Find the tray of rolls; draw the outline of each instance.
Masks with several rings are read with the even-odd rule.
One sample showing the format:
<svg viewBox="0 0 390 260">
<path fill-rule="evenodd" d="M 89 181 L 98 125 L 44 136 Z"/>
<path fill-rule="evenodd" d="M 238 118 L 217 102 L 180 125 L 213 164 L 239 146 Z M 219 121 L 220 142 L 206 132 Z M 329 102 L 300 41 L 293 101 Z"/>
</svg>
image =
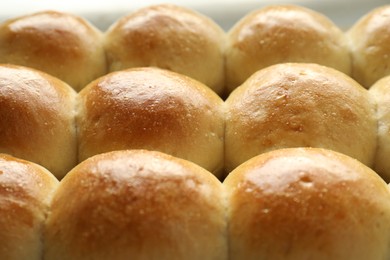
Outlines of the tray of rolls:
<svg viewBox="0 0 390 260">
<path fill-rule="evenodd" d="M 82 15 L 61 10 L 43 10 L 16 15 L 0 21 L 0 259 L 296 259 L 390 259 L 390 65 L 390 5 L 369 8 L 347 28 L 343 28 L 323 12 L 298 4 L 271 4 L 251 9 L 227 29 L 210 16 L 183 4 L 148 4 L 123 14 L 104 29 Z"/>
</svg>

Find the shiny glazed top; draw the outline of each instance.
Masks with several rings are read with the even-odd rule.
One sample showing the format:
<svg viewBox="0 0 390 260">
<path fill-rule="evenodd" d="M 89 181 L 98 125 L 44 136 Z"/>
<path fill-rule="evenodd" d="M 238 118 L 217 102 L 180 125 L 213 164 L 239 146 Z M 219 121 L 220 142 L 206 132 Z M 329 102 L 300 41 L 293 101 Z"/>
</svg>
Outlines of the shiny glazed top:
<svg viewBox="0 0 390 260">
<path fill-rule="evenodd" d="M 11 19 L 0 24 L 0 63 L 9 63 L 31 67 L 43 71 L 61 79 L 77 90 L 79 90 L 94 79 L 102 75 L 106 72 L 105 56 L 102 41 L 102 33 L 91 24 L 82 18 L 71 14 L 53 11 L 44 11 Z"/>
<path fill-rule="evenodd" d="M 222 169 L 223 137 L 224 126 L 223 103 L 222 99 L 206 86 L 188 77 L 169 71 L 156 68 L 135 68 L 109 74 L 91 83 L 79 93 L 80 103 L 78 120 L 79 134 L 79 157 L 80 161 L 95 154 L 114 150 L 139 148 L 162 151 L 169 154 L 195 162 L 213 172 Z"/>
</svg>

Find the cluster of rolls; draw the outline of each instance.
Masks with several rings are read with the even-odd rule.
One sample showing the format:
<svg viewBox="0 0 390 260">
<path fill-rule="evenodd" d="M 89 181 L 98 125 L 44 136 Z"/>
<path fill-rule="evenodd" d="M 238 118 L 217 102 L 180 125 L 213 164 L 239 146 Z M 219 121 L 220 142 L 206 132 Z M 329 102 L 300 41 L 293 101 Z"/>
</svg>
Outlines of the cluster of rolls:
<svg viewBox="0 0 390 260">
<path fill-rule="evenodd" d="M 110 73 L 93 81 L 77 93 L 66 83 L 40 71 L 16 65 L 0 65 L 0 151 L 41 165 L 48 169 L 60 179 L 71 169 L 82 161 L 94 155 L 115 150 L 134 149 L 156 150 L 194 162 L 222 179 L 237 166 L 258 154 L 281 148 L 294 147 L 316 147 L 334 150 L 350 156 L 375 169 L 387 180 L 390 176 L 387 157 L 390 144 L 388 128 L 390 124 L 388 106 L 390 84 L 380 81 L 369 91 L 344 74 L 331 68 L 311 63 L 284 63 L 268 67 L 255 73 L 229 96 L 225 101 L 205 85 L 191 78 L 175 72 L 151 67 L 133 68 Z"/>
<path fill-rule="evenodd" d="M 368 88 L 379 79 L 390 74 L 389 19 L 390 6 L 379 7 L 366 14 L 345 32 L 323 14 L 303 7 L 287 5 L 274 5 L 261 8 L 246 15 L 226 32 L 210 18 L 192 10 L 178 6 L 162 4 L 142 8 L 120 18 L 103 32 L 83 18 L 67 13 L 52 11 L 46 11 L 30 14 L 5 21 L 0 24 L 0 62 L 29 66 L 49 73 L 65 81 L 78 91 L 94 79 L 107 73 L 132 67 L 154 66 L 184 74 L 204 83 L 218 94 L 226 96 L 256 71 L 274 64 L 288 62 L 305 62 L 316 63 L 334 68 L 352 77 L 365 87 Z"/>
<path fill-rule="evenodd" d="M 138 150 L 115 151 L 96 155 L 87 159 L 71 170 L 60 182 L 44 168 L 36 164 L 5 155 L 0 155 L 0 242 L 0 256 L 4 259 L 46 259 L 50 260 L 107 259 L 217 259 L 221 260 L 266 259 L 388 259 L 390 255 L 390 191 L 386 183 L 372 170 L 351 157 L 329 150 L 317 148 L 285 148 L 259 155 L 238 166 L 222 183 L 211 173 L 191 162 L 156 151 Z"/>
<path fill-rule="evenodd" d="M 170 5 L 157 5 L 141 9 L 121 18 L 104 33 L 79 16 L 52 11 L 37 13 L 9 20 L 0 25 L 0 154 L 0 259 L 316 259 L 388 259 L 390 255 L 390 190 L 386 182 L 390 181 L 390 78 L 390 14 L 390 5 L 372 10 L 345 33 L 320 13 L 298 6 L 270 6 L 255 11 L 242 18 L 229 32 L 225 32 L 209 18 L 186 8 Z"/>
</svg>

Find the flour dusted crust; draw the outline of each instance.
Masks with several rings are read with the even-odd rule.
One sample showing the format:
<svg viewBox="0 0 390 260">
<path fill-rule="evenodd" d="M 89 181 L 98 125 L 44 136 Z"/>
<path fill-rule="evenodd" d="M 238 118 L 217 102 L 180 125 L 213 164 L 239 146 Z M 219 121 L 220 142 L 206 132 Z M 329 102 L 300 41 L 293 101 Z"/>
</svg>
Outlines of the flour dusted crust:
<svg viewBox="0 0 390 260">
<path fill-rule="evenodd" d="M 45 234 L 45 259 L 97 259 L 187 259 L 191 260 L 206 259 L 227 260 L 227 246 L 225 234 L 226 226 L 225 209 L 221 182 L 213 175 L 195 164 L 162 153 L 143 150 L 118 151 L 97 155 L 86 160 L 73 169 L 64 179 L 54 195 L 51 213 L 47 222 Z"/>
<path fill-rule="evenodd" d="M 271 5 L 266 7 L 253 11 L 246 15 L 233 26 L 227 34 L 226 61 L 226 74 L 228 91 L 230 92 L 245 81 L 252 74 L 258 70 L 274 64 L 288 62 L 297 62 L 316 63 L 331 67 L 350 75 L 350 59 L 348 46 L 343 32 L 333 22 L 323 15 L 314 11 L 300 6 L 288 5 Z"/>
<path fill-rule="evenodd" d="M 102 41 L 102 33 L 85 19 L 68 13 L 53 11 L 42 11 L 8 20 L 0 24 L 0 63 L 9 63 L 31 67 L 48 73 L 66 82 L 76 90 L 78 91 L 91 81 L 106 73 L 106 65 L 105 54 Z"/>
<path fill-rule="evenodd" d="M 273 259 L 277 260 L 314 259 L 322 260 L 331 259 L 339 260 L 348 259 L 389 259 L 390 211 L 390 193 L 387 185 L 376 173 L 356 160 L 337 152 L 315 148 L 289 148 L 270 152 L 251 159 L 234 170 L 224 181 L 224 186 L 228 195 L 228 215 L 229 259 Z"/>
<path fill-rule="evenodd" d="M 224 92 L 224 55 L 225 33 L 213 20 L 197 12 L 183 7 L 167 4 L 149 6 L 138 10 L 123 17 L 113 24 L 105 33 L 105 44 L 110 72 L 133 67 L 153 66 L 174 71 L 191 77 L 205 84 L 219 94 Z"/>
</svg>

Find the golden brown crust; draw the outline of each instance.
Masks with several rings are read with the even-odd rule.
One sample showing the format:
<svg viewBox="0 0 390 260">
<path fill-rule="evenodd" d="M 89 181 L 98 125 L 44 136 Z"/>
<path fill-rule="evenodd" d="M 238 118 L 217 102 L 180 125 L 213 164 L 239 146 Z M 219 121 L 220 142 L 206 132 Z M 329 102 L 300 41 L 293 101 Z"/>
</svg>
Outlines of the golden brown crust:
<svg viewBox="0 0 390 260">
<path fill-rule="evenodd" d="M 232 93 L 226 101 L 227 112 L 225 138 L 225 162 L 228 172 L 248 159 L 260 153 L 280 148 L 303 146 L 308 147 L 319 147 L 331 149 L 347 154 L 370 166 L 372 166 L 376 144 L 376 127 L 375 106 L 369 97 L 367 90 L 344 74 L 333 69 L 314 64 L 287 63 L 270 66 L 256 73 Z"/>
<path fill-rule="evenodd" d="M 258 70 L 274 64 L 288 62 L 305 62 L 316 63 L 335 68 L 345 73 L 350 74 L 350 60 L 348 48 L 343 32 L 330 20 L 321 14 L 309 9 L 303 7 L 290 5 L 271 5 L 252 12 L 245 16 L 232 27 L 227 36 L 226 65 L 227 88 L 229 92 L 241 84 L 252 74 Z"/>
<path fill-rule="evenodd" d="M 390 75 L 390 47 L 389 43 L 390 35 L 390 5 L 386 5 L 375 9 L 371 11 L 359 19 L 350 29 L 347 33 L 352 57 L 352 76 L 360 83 L 367 88 L 371 87 L 376 81 L 385 76 Z"/>
<path fill-rule="evenodd" d="M 222 198 L 222 185 L 213 175 L 195 164 L 160 153 L 141 150 L 117 151 L 98 155 L 88 159 L 73 169 L 63 180 L 53 199 L 51 214 L 46 225 L 46 259 L 194 259 L 226 259 L 227 255 L 225 232 L 225 210 Z"/>
<path fill-rule="evenodd" d="M 255 157 L 234 170 L 224 181 L 228 196 L 229 241 L 230 259 L 340 259 L 387 259 L 389 255 L 390 213 L 390 193 L 386 184 L 376 173 L 357 161 L 344 155 L 327 150 L 306 148 L 289 148 L 275 151 Z"/>
<path fill-rule="evenodd" d="M 41 165 L 48 169 L 59 178 L 60 178 L 77 163 L 76 147 L 75 116 L 75 106 L 76 94 L 73 89 L 61 81 L 44 73 L 24 67 L 9 65 L 0 65 L 0 152 L 12 154 L 17 157 L 32 161 Z"/>
<path fill-rule="evenodd" d="M 0 63 L 9 63 L 31 67 L 44 71 L 63 80 L 76 89 L 79 90 L 92 80 L 106 73 L 106 66 L 105 55 L 102 40 L 102 33 L 91 24 L 82 18 L 77 16 L 65 13 L 52 11 L 44 11 L 19 17 L 3 22 L 0 26 Z"/>
<path fill-rule="evenodd" d="M 116 150 L 140 148 L 160 151 L 192 161 L 217 174 L 221 173 L 223 162 L 223 135 L 224 127 L 223 100 L 201 83 L 179 74 L 172 72 L 155 68 L 136 68 L 109 74 L 93 82 L 80 92 L 80 109 L 78 119 L 79 160 L 81 161 L 93 155 L 104 152 Z"/>
<path fill-rule="evenodd" d="M 138 10 L 120 19 L 109 28 L 105 35 L 105 44 L 110 72 L 133 67 L 153 66 L 174 71 L 195 78 L 211 88 L 220 95 L 223 91 L 224 85 L 224 62 L 223 58 L 225 33 L 214 21 L 207 17 L 190 9 L 167 4 L 149 6 Z"/>
<path fill-rule="evenodd" d="M 42 167 L 27 161 L 21 160 L 4 154 L 0 154 L 0 231 L 0 259 L 42 259 L 42 246 L 41 242 L 42 236 L 42 226 L 44 223 L 52 193 L 57 187 L 58 181 L 52 174 Z"/>
<path fill-rule="evenodd" d="M 374 165 L 374 170 L 378 173 L 388 182 L 390 181 L 390 162 L 389 158 L 390 152 L 390 91 L 390 75 L 379 80 L 369 89 L 369 93 L 377 105 L 376 113 L 378 121 L 377 142 L 377 148 L 375 156 Z"/>
</svg>

